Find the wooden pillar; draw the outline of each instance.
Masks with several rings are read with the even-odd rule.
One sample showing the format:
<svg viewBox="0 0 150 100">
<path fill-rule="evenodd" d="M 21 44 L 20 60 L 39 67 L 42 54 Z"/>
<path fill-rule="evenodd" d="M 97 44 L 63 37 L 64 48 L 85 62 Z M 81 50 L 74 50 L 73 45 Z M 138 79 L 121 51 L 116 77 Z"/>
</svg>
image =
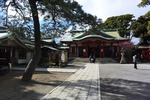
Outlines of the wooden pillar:
<svg viewBox="0 0 150 100">
<path fill-rule="evenodd" d="M 111 56 L 113 56 L 113 46 L 111 42 Z"/>
<path fill-rule="evenodd" d="M 99 48 L 100 52 L 99 50 L 99 55 L 101 58 L 101 44 L 100 42 Z"/>
<path fill-rule="evenodd" d="M 118 45 L 118 50 L 119 48 L 118 53 L 120 56 L 120 49 L 121 49 Z"/>
<path fill-rule="evenodd" d="M 86 57 L 88 57 L 88 45 L 86 43 Z"/>
<path fill-rule="evenodd" d="M 69 46 L 69 54 L 71 51 L 71 45 L 67 45 Z"/>
<path fill-rule="evenodd" d="M 76 58 L 78 56 L 77 53 L 77 43 L 75 48 Z"/>
<path fill-rule="evenodd" d="M 104 47 L 105 43 L 103 41 L 103 58 L 105 53 L 105 48 Z"/>
</svg>

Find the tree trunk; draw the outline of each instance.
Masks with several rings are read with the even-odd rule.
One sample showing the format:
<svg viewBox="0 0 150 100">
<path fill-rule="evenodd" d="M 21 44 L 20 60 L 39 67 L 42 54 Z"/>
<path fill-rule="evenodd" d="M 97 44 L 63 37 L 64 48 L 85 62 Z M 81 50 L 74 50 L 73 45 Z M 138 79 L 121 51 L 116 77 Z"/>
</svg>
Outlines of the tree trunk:
<svg viewBox="0 0 150 100">
<path fill-rule="evenodd" d="M 38 0 L 29 0 L 29 3 L 31 7 L 32 15 L 34 23 L 34 29 L 35 43 L 35 48 L 33 57 L 28 64 L 26 69 L 23 75 L 22 80 L 23 81 L 25 81 L 26 82 L 31 80 L 32 78 L 32 76 L 39 61 L 41 56 L 41 52 L 40 41 L 40 27 L 37 8 L 36 1 Z"/>
</svg>

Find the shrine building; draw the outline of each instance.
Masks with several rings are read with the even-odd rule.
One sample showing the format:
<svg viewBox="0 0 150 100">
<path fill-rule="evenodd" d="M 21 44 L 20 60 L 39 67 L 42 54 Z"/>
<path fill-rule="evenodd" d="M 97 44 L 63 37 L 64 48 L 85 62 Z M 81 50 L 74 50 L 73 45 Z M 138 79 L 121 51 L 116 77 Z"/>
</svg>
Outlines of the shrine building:
<svg viewBox="0 0 150 100">
<path fill-rule="evenodd" d="M 73 32 L 71 36 L 66 38 L 61 41 L 63 44 L 67 44 L 67 45 L 69 48 L 68 53 L 69 57 L 89 57 L 92 52 L 94 52 L 96 56 L 97 57 L 101 58 L 102 57 L 114 57 L 120 54 L 120 50 L 119 43 L 123 41 L 129 41 L 129 39 L 121 37 L 119 34 L 120 33 L 116 30 L 99 30 L 95 31 L 90 31 L 86 32 L 80 31 Z"/>
</svg>

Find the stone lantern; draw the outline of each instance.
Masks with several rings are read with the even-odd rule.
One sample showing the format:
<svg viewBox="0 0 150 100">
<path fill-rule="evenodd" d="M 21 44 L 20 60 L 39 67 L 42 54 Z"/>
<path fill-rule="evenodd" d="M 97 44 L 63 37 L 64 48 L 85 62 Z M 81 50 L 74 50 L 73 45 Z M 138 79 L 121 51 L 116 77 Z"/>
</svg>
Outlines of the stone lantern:
<svg viewBox="0 0 150 100">
<path fill-rule="evenodd" d="M 125 64 L 126 62 L 124 55 L 125 53 L 124 54 L 125 50 L 124 51 L 123 46 L 121 52 L 121 57 L 120 64 Z"/>
</svg>

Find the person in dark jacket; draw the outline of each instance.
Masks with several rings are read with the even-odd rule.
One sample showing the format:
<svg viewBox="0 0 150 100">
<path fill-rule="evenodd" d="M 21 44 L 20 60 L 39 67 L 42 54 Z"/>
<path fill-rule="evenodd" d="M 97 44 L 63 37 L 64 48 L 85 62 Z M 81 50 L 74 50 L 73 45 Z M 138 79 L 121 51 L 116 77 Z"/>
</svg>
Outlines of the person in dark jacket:
<svg viewBox="0 0 150 100">
<path fill-rule="evenodd" d="M 135 54 L 133 57 L 134 68 L 137 69 L 137 65 L 136 56 Z"/>
</svg>

